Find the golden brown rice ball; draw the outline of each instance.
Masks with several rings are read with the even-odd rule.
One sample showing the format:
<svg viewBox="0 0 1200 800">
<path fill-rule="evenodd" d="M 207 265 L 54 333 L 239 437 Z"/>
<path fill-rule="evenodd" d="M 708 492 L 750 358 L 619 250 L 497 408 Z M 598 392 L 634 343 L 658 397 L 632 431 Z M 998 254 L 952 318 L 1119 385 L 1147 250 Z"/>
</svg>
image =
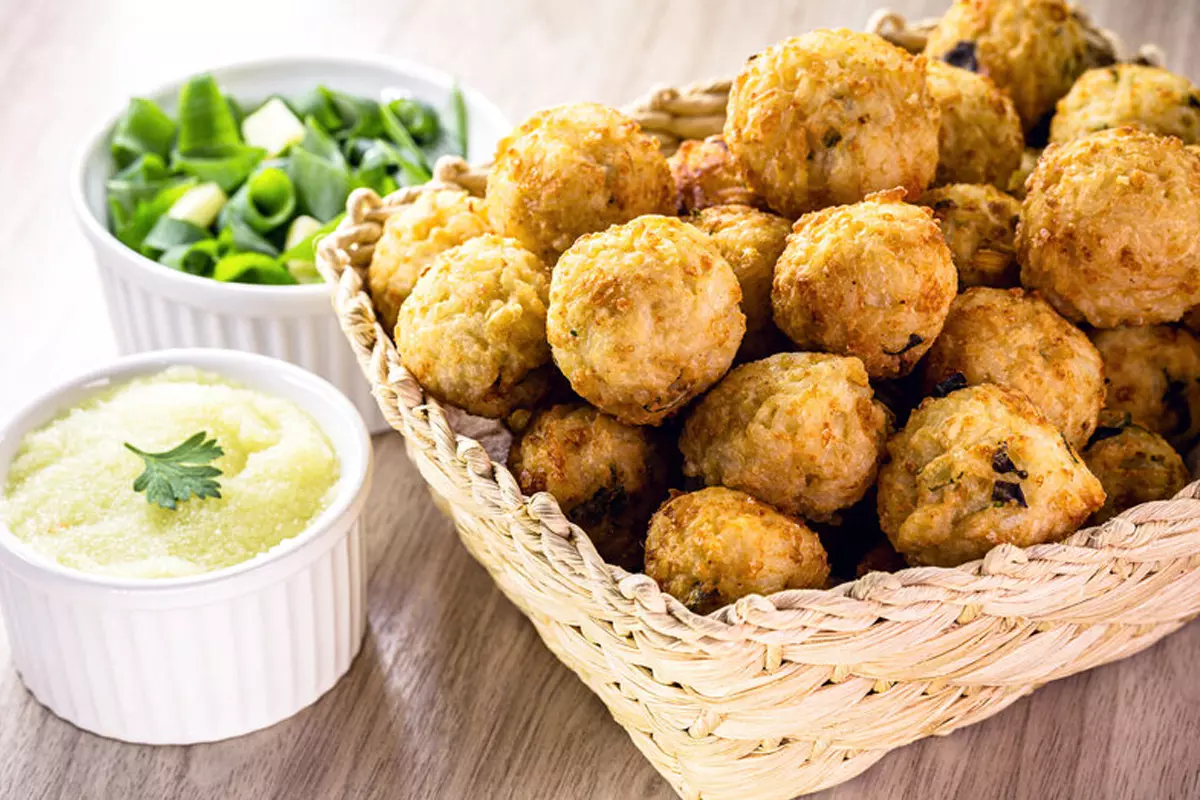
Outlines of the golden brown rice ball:
<svg viewBox="0 0 1200 800">
<path fill-rule="evenodd" d="M 575 103 L 538 111 L 499 143 L 487 183 L 486 203 L 491 225 L 500 233 L 515 238 L 549 264 L 581 235 L 628 221 L 643 214 L 670 213 L 674 210 L 674 185 L 665 159 L 656 140 L 644 134 L 637 123 L 612 109 L 593 103 Z"/>
<path fill-rule="evenodd" d="M 1042 149 L 1032 148 L 1026 148 L 1022 156 L 1022 160 L 1020 165 L 1010 178 L 1007 193 L 1019 200 L 1023 200 L 1026 195 L 1026 185 L 1028 177 L 1032 174 L 1042 153 Z"/>
<path fill-rule="evenodd" d="M 821 521 L 859 500 L 874 481 L 890 426 L 889 411 L 875 400 L 864 369 L 859 359 L 816 353 L 783 353 L 737 367 L 699 402 L 687 418 L 679 445 L 684 457 L 684 475 L 701 478 L 707 485 L 721 485 L 745 491 L 787 513 Z"/>
<path fill-rule="evenodd" d="M 650 522 L 645 555 L 645 571 L 663 589 L 698 614 L 708 614 L 749 594 L 767 595 L 788 589 L 823 588 L 829 574 L 826 554 L 817 535 L 799 520 L 788 517 L 745 493 L 713 486 L 696 492 L 677 494 L 657 511 Z"/>
<path fill-rule="evenodd" d="M 1187 144 L 1200 142 L 1200 94 L 1188 79 L 1162 68 L 1137 64 L 1118 64 L 1112 66 L 1089 70 L 1079 78 L 1066 96 L 1059 101 L 1050 127 L 1050 142 L 1064 142 L 1097 131 L 1125 126 L 1136 127 L 1151 133 L 1177 136 Z"/>
<path fill-rule="evenodd" d="M 935 183 L 991 184 L 1000 188 L 1006 188 L 1013 172 L 1019 167 L 1024 149 L 1024 139 L 1020 119 L 1009 96 L 1000 90 L 987 77 L 935 60 L 927 63 L 927 79 L 929 90 L 940 108 L 939 157 Z"/>
<path fill-rule="evenodd" d="M 765 208 L 765 201 L 751 190 L 743 179 L 723 138 L 717 134 L 702 140 L 684 140 L 677 151 L 667 159 L 675 183 L 678 213 L 686 214 L 717 205 L 740 204 Z"/>
<path fill-rule="evenodd" d="M 959 291 L 976 286 L 1006 288 L 1018 286 L 1020 269 L 1016 259 L 1014 239 L 1021 209 L 1021 202 L 990 185 L 984 184 L 955 184 L 929 190 L 921 199 L 921 204 L 932 208 L 934 219 L 938 222 L 957 269 Z"/>
<path fill-rule="evenodd" d="M 536 413 L 522 436 L 513 443 L 508 464 L 523 492 L 530 494 L 543 491 L 553 494 L 568 519 L 585 529 L 602 558 L 629 571 L 640 571 L 642 563 L 642 544 L 650 517 L 666 495 L 671 471 L 666 449 L 654 430 L 626 425 L 586 404 L 558 405 Z"/>
<path fill-rule="evenodd" d="M 724 205 L 704 209 L 690 217 L 689 222 L 709 235 L 736 275 L 742 292 L 741 309 L 746 318 L 746 332 L 736 357 L 744 362 L 765 356 L 786 346 L 786 340 L 772 321 L 771 292 L 775 264 L 784 250 L 792 224 L 783 218 L 742 205 Z"/>
<path fill-rule="evenodd" d="M 888 444 L 890 461 L 881 468 L 878 493 L 881 526 L 895 547 L 914 565 L 954 566 L 983 556 L 993 547 L 1004 542 L 1022 547 L 1061 539 L 1077 529 L 1104 501 L 1104 490 L 1065 439 L 1024 395 L 989 383 L 956 391 L 942 398 L 926 400 Z"/>
<path fill-rule="evenodd" d="M 1056 313 L 1051 306 L 1035 294 L 1019 289 L 1005 290 L 980 287 L 966 291 L 955 300 L 941 334 L 922 363 L 923 383 L 926 393 L 954 374 L 962 375 L 969 385 L 992 383 L 1024 393 L 1076 448 L 1082 448 L 1093 432 L 1105 400 L 1104 366 L 1099 353 L 1085 334 Z"/>
<path fill-rule="evenodd" d="M 873 194 L 864 201 L 807 214 L 796 223 L 785 250 L 776 265 L 772 296 L 775 324 L 801 348 L 860 357 L 872 378 L 891 378 L 907 374 L 939 334 L 957 289 L 957 275 L 949 250 L 930 209 L 903 203 L 903 189 Z"/>
<path fill-rule="evenodd" d="M 1082 27 L 1064 0 L 956 0 L 928 36 L 925 54 L 930 60 L 938 59 L 989 77 L 999 88 L 1010 94 L 1027 134 L 1046 114 L 1053 111 L 1056 101 L 1067 93 L 1076 79 L 1088 66 L 1087 48 Z"/>
<path fill-rule="evenodd" d="M 740 309 L 741 294 L 736 275 L 709 236 L 675 217 L 647 216 L 581 238 L 560 258 L 553 275 L 547 331 L 555 362 L 581 397 L 627 424 L 658 425 L 712 385 L 728 370 L 745 332 L 745 318 Z"/>
<path fill-rule="evenodd" d="M 765 197 L 770 208 L 789 218 L 836 203 L 853 203 L 876 191 L 901 186 L 916 198 L 934 178 L 938 156 L 938 109 L 926 85 L 924 61 L 874 35 L 843 30 L 819 30 L 781 42 L 751 58 L 735 81 L 730 93 L 724 137 L 750 187 Z"/>
<path fill-rule="evenodd" d="M 1179 140 L 1124 128 L 1091 134 L 1047 149 L 1029 180 L 1016 240 L 1023 285 L 1037 289 L 1068 319 L 1102 328 L 1176 321 L 1200 298 L 1200 159 L 1185 150 Z"/>
<path fill-rule="evenodd" d="M 446 189 L 421 193 L 413 203 L 404 207 L 386 221 L 383 232 L 375 248 L 367 273 L 368 288 L 376 309 L 386 330 L 393 331 L 399 310 L 423 271 L 437 255 L 488 231 L 488 225 L 482 200 L 470 196 L 464 191 Z"/>
<path fill-rule="evenodd" d="M 1131 415 L 1133 421 L 1166 438 L 1179 447 L 1185 447 L 1200 434 L 1200 341 L 1185 330 L 1168 326 L 1152 326 L 1137 328 L 1121 328 L 1096 332 L 1093 340 L 1104 362 L 1107 390 L 1106 408 Z"/>
<path fill-rule="evenodd" d="M 419 280 L 400 310 L 395 336 L 402 363 L 433 396 L 481 417 L 501 418 L 517 408 L 534 405 L 548 389 L 553 372 L 546 337 L 546 319 L 550 279 L 550 268 L 514 240 L 492 234 L 485 234 L 437 256 Z"/>
<path fill-rule="evenodd" d="M 1089 469 L 1101 483 L 1107 496 L 1104 505 L 1092 518 L 1092 524 L 1100 524 L 1127 509 L 1145 502 L 1170 499 L 1188 483 L 1189 475 L 1182 458 L 1163 437 L 1131 422 L 1129 415 L 1117 415 L 1107 412 L 1083 456 Z"/>
</svg>

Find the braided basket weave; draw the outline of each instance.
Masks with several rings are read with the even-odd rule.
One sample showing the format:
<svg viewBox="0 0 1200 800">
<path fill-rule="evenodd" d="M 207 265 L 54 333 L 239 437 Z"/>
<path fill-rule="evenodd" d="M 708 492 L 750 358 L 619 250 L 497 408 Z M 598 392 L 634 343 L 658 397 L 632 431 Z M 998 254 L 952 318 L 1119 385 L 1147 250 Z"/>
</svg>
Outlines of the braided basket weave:
<svg viewBox="0 0 1200 800">
<path fill-rule="evenodd" d="M 319 267 L 335 288 L 334 307 L 387 420 L 405 436 L 408 452 L 473 556 L 486 567 L 504 593 L 529 617 L 548 647 L 600 697 L 646 757 L 684 798 L 781 800 L 847 781 L 894 748 L 926 736 L 943 734 L 993 715 L 1043 683 L 1134 654 L 1170 633 L 1200 612 L 1200 483 L 1191 484 L 1172 500 L 1145 504 L 1059 543 L 1020 549 L 1006 544 L 959 568 L 911 568 L 893 574 L 875 573 L 827 591 L 797 590 L 745 598 L 705 618 L 692 613 L 646 577 L 604 563 L 583 531 L 566 520 L 553 496 L 524 496 L 510 472 L 464 431 L 460 415 L 429 397 L 402 364 L 394 345 L 378 323 L 362 275 L 387 217 L 428 188 L 460 187 L 481 196 L 487 175 L 457 159 L 443 159 L 428 186 L 405 188 L 383 200 L 368 189 L 352 194 L 345 222 L 319 246 Z M 723 80 L 677 90 L 659 90 L 628 111 L 671 150 L 681 138 L 696 138 L 720 131 L 729 83 Z M 874 17 L 870 27 L 900 45 L 919 50 L 925 29 L 884 12 Z M 1093 37 L 1099 59 L 1113 59 L 1119 44 L 1098 30 Z"/>
</svg>

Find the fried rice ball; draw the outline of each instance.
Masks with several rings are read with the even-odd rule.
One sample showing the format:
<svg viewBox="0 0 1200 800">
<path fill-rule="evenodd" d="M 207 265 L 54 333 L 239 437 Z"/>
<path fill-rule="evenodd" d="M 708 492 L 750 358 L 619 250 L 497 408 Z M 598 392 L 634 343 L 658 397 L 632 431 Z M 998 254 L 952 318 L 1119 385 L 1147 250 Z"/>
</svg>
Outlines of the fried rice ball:
<svg viewBox="0 0 1200 800">
<path fill-rule="evenodd" d="M 1112 66 L 1090 70 L 1079 78 L 1066 96 L 1059 101 L 1050 127 L 1050 142 L 1064 142 L 1096 131 L 1125 126 L 1136 127 L 1152 133 L 1176 136 L 1188 144 L 1200 143 L 1200 93 L 1187 78 L 1159 67 L 1136 64 L 1118 64 Z"/>
<path fill-rule="evenodd" d="M 530 494 L 543 491 L 553 494 L 567 518 L 587 531 L 599 554 L 607 561 L 631 571 L 641 571 L 642 544 L 649 519 L 667 493 L 671 465 L 666 449 L 654 430 L 627 425 L 585 404 L 557 405 L 536 413 L 521 437 L 513 443 L 508 464 L 523 492 Z"/>
<path fill-rule="evenodd" d="M 795 225 L 786 248 L 776 264 L 772 300 L 775 324 L 801 348 L 856 356 L 862 360 L 872 378 L 891 378 L 906 375 L 937 338 L 957 289 L 957 275 L 948 246 L 929 208 L 903 203 L 903 189 L 875 194 L 856 204 L 825 209 L 805 215 Z"/>
<path fill-rule="evenodd" d="M 730 367 L 746 329 L 745 317 L 739 307 L 742 297 L 736 274 L 709 236 L 677 218 L 650 215 L 580 238 L 558 261 L 551 284 L 547 331 L 555 362 L 581 397 L 627 424 L 659 425 L 718 380 Z"/>
<path fill-rule="evenodd" d="M 1103 489 L 1062 435 L 1024 395 L 989 383 L 958 390 L 944 397 L 926 400 L 888 444 L 889 460 L 880 471 L 878 495 L 881 526 L 896 549 L 915 565 L 954 566 L 983 556 L 993 547 L 1004 542 L 1022 547 L 1061 539 L 1075 530 L 1105 502 Z"/>
<path fill-rule="evenodd" d="M 963 375 L 968 385 L 992 383 L 1022 392 L 1036 404 L 1048 421 L 1061 431 L 1076 449 L 1084 446 L 1094 430 L 1105 399 L 1104 367 L 1100 354 L 1084 333 L 1064 319 L 1036 294 L 1019 289 L 1005 290 L 981 287 L 970 289 L 955 299 L 942 332 L 922 363 L 923 383 L 926 393 L 954 374 Z"/>
<path fill-rule="evenodd" d="M 959 290 L 977 286 L 1005 288 L 1018 286 L 1020 268 L 1017 262 L 1014 243 L 1015 231 L 1020 218 L 1021 202 L 988 184 L 954 184 L 929 190 L 921 199 L 920 204 L 931 207 L 951 253 L 958 275 Z"/>
<path fill-rule="evenodd" d="M 918 196 L 934 177 L 938 159 L 939 110 L 926 85 L 924 61 L 874 35 L 843 30 L 819 30 L 781 42 L 752 57 L 734 82 L 730 93 L 724 137 L 750 187 L 765 197 L 770 208 L 789 218 L 833 204 L 857 202 L 872 192 L 903 186 L 912 197 Z"/>
<path fill-rule="evenodd" d="M 394 330 L 399 310 L 423 271 L 437 255 L 488 231 L 488 224 L 482 200 L 471 196 L 460 190 L 447 189 L 420 193 L 416 200 L 388 218 L 374 251 L 367 273 L 368 289 L 386 331 Z"/>
<path fill-rule="evenodd" d="M 698 614 L 708 614 L 749 594 L 769 595 L 786 589 L 823 588 L 829 575 L 826 554 L 817 535 L 797 519 L 789 517 L 743 492 L 712 486 L 695 492 L 677 494 L 655 513 L 650 523 L 645 553 L 645 571 L 660 587 Z"/>
<path fill-rule="evenodd" d="M 1016 240 L 1023 285 L 1038 289 L 1068 319 L 1102 328 L 1176 321 L 1200 298 L 1200 158 L 1186 151 L 1178 139 L 1153 135 L 1129 127 L 1096 133 L 1047 149 L 1029 180 Z"/>
<path fill-rule="evenodd" d="M 673 213 L 676 193 L 669 169 L 657 141 L 642 132 L 638 124 L 611 108 L 591 103 L 574 103 L 537 112 L 500 142 L 487 182 L 486 205 L 491 224 L 498 232 L 514 238 L 549 264 L 581 235 L 626 222 L 642 214 Z"/>
<path fill-rule="evenodd" d="M 1007 188 L 1012 173 L 1020 166 L 1024 145 L 1021 121 L 1010 98 L 985 76 L 934 59 L 927 64 L 927 81 L 930 92 L 940 108 L 939 157 L 935 179 L 936 183 L 991 184 L 999 188 Z"/>
<path fill-rule="evenodd" d="M 723 138 L 717 134 L 702 140 L 685 140 L 667 160 L 675 183 L 678 213 L 686 214 L 717 205 L 736 204 L 765 208 L 765 201 L 751 190 L 743 179 Z"/>
<path fill-rule="evenodd" d="M 986 76 L 1010 95 L 1027 134 L 1047 114 L 1053 111 L 1056 101 L 1067 93 L 1078 76 L 1089 66 L 1084 30 L 1064 0 L 956 0 L 928 36 L 925 53 L 930 60 L 938 59 Z"/>
<path fill-rule="evenodd" d="M 1186 330 L 1168 326 L 1152 326 L 1136 328 L 1120 328 L 1095 332 L 1093 340 L 1104 362 L 1107 388 L 1106 408 L 1129 414 L 1134 422 L 1168 439 L 1177 447 L 1184 448 L 1200 434 L 1200 341 Z"/>
<path fill-rule="evenodd" d="M 1189 474 L 1181 456 L 1163 437 L 1131 422 L 1129 416 L 1107 412 L 1083 456 L 1089 469 L 1101 483 L 1106 494 L 1106 502 L 1092 517 L 1093 524 L 1100 524 L 1127 509 L 1145 502 L 1170 499 L 1189 482 Z"/>
<path fill-rule="evenodd" d="M 1026 184 L 1029 177 L 1035 169 L 1043 151 L 1037 148 L 1027 147 L 1022 156 L 1022 160 L 1020 165 L 1010 178 L 1007 193 L 1019 200 L 1023 200 L 1026 195 Z"/>
<path fill-rule="evenodd" d="M 546 318 L 550 284 L 550 268 L 514 240 L 492 234 L 485 234 L 438 255 L 422 275 L 401 308 L 394 338 L 404 366 L 437 398 L 481 417 L 500 418 L 519 408 L 534 405 L 548 390 L 553 373 L 546 337 Z"/>
<path fill-rule="evenodd" d="M 684 457 L 684 475 L 701 478 L 707 485 L 722 485 L 747 492 L 787 513 L 819 521 L 828 520 L 835 511 L 856 503 L 874 482 L 890 427 L 890 416 L 885 406 L 875 400 L 864 368 L 858 359 L 818 353 L 782 353 L 735 368 L 694 407 L 687 419 L 678 445 Z"/>
<path fill-rule="evenodd" d="M 746 332 L 737 355 L 737 360 L 746 361 L 763 357 L 786 346 L 786 340 L 774 324 L 771 305 L 771 292 L 775 264 L 784 250 L 792 224 L 783 218 L 742 205 L 725 205 L 706 208 L 692 215 L 688 221 L 709 235 L 736 275 L 742 292 L 741 309 L 746 318 Z"/>
</svg>

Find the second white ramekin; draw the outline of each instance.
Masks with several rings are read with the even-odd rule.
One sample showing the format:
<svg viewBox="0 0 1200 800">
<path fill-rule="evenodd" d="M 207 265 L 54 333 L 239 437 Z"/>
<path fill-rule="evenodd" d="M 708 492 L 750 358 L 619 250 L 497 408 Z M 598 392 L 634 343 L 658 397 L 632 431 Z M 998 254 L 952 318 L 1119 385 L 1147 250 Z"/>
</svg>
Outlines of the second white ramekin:
<svg viewBox="0 0 1200 800">
<path fill-rule="evenodd" d="M 313 703 L 345 673 L 360 647 L 365 627 L 365 565 L 361 515 L 370 487 L 372 461 L 369 435 L 357 411 L 335 387 L 298 367 L 258 355 L 217 350 L 173 350 L 130 356 L 57 387 L 33 402 L 0 432 L 0 493 L 22 436 L 106 385 L 182 364 L 209 370 L 293 402 L 306 410 L 326 433 L 339 457 L 341 470 L 335 500 L 304 532 L 247 562 L 202 575 L 170 579 L 121 579 L 73 571 L 35 553 L 0 523 L 0 603 L 15 665 L 26 686 L 43 705 L 76 726 L 107 737 L 147 744 L 188 744 L 229 738 L 277 723 Z"/>
<path fill-rule="evenodd" d="M 350 398 L 373 432 L 389 430 L 333 313 L 325 284 L 280 287 L 222 283 L 169 269 L 123 246 L 106 226 L 105 183 L 112 171 L 108 144 L 115 116 L 87 140 L 72 181 L 72 203 L 96 255 L 110 317 L 121 354 L 166 348 L 193 347 L 227 348 L 263 354 L 294 363 L 327 379 Z M 419 65 L 391 60 L 356 57 L 295 56 L 249 61 L 209 70 L 223 87 L 237 98 L 264 99 L 275 94 L 298 95 L 320 84 L 362 96 L 407 93 L 441 107 L 452 88 L 452 77 Z M 490 156 L 495 144 L 510 126 L 498 109 L 479 93 L 465 86 L 463 92 L 468 114 L 468 146 L 474 157 Z M 145 94 L 172 112 L 182 79 Z"/>
</svg>

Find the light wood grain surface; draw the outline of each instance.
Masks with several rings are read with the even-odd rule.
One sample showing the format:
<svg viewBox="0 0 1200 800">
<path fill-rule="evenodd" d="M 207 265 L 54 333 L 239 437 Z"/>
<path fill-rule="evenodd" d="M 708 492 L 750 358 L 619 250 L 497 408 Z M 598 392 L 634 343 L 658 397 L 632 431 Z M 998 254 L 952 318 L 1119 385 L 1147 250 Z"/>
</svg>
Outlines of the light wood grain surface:
<svg viewBox="0 0 1200 800">
<path fill-rule="evenodd" d="M 821 26 L 861 26 L 878 0 L 665 1 L 303 0 L 281 3 L 230 0 L 172 4 L 158 0 L 0 0 L 0 420 L 40 389 L 115 354 L 91 254 L 71 218 L 65 187 L 84 132 L 133 93 L 215 62 L 275 53 L 372 52 L 418 60 L 455 73 L 492 97 L 514 121 L 538 106 L 580 98 L 621 104 L 655 85 L 734 73 L 745 56 L 786 35 Z M 131 747 L 84 734 L 46 712 L 25 693 L 9 661 L 7 643 L 0 629 L 0 798 L 57 798 L 669 798 L 672 794 L 584 687 L 541 646 L 533 630 L 461 548 L 449 523 L 435 510 L 397 435 L 376 438 L 377 472 L 369 526 L 370 607 L 368 640 L 349 675 L 313 708 L 272 729 L 230 742 L 187 748 Z M 1200 798 L 1200 625 L 1194 624 L 1133 659 L 1050 685 L 983 724 L 894 752 L 862 777 L 822 795 L 827 798 Z M 1200 79 L 1200 3 L 1190 0 L 1105 1 L 1088 4 L 1096 17 L 1134 44 L 1153 40 L 1167 50 L 1170 67 Z M 945 1 L 897 0 L 891 5 L 915 17 L 939 13 Z"/>
</svg>

